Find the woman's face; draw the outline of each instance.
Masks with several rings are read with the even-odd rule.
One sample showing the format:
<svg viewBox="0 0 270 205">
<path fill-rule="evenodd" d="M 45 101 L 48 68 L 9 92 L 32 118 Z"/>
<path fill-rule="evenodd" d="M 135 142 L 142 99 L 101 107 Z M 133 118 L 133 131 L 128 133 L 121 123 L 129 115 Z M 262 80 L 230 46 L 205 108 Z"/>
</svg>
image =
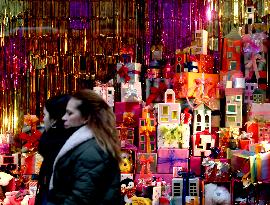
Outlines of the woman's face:
<svg viewBox="0 0 270 205">
<path fill-rule="evenodd" d="M 44 126 L 46 131 L 50 128 L 53 122 L 52 118 L 51 120 L 50 117 L 49 113 L 45 107 L 44 107 L 43 111 L 44 115 L 43 122 L 44 120 Z"/>
<path fill-rule="evenodd" d="M 65 121 L 64 124 L 65 128 L 77 127 L 82 125 L 85 124 L 86 120 L 86 119 L 82 117 L 81 112 L 76 108 L 81 104 L 81 100 L 75 99 L 76 98 L 71 98 L 68 103 L 66 108 L 66 112 L 62 119 Z"/>
</svg>

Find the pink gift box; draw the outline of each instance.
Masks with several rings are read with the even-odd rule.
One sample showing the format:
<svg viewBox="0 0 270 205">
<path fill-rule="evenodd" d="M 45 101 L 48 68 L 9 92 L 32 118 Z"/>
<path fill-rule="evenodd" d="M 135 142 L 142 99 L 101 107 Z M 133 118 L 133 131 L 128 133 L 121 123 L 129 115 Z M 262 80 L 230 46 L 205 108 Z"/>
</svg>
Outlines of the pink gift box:
<svg viewBox="0 0 270 205">
<path fill-rule="evenodd" d="M 162 149 L 158 149 L 157 172 L 160 173 L 168 173 L 172 174 L 173 172 L 173 167 L 182 167 L 185 169 L 187 169 L 188 165 L 188 160 L 189 150 L 187 149 L 177 149 L 171 148 L 173 149 L 160 148 Z"/>
<path fill-rule="evenodd" d="M 10 154 L 10 144 L 6 143 L 1 143 L 0 146 L 0 154 Z"/>
<path fill-rule="evenodd" d="M 134 118 L 136 126 L 138 126 L 139 120 L 140 117 L 141 119 L 142 109 L 141 104 L 138 103 L 140 102 L 115 102 L 115 110 L 116 122 L 118 123 L 122 123 L 123 121 L 123 115 L 125 112 L 129 112 L 133 114 L 134 114 Z"/>
</svg>

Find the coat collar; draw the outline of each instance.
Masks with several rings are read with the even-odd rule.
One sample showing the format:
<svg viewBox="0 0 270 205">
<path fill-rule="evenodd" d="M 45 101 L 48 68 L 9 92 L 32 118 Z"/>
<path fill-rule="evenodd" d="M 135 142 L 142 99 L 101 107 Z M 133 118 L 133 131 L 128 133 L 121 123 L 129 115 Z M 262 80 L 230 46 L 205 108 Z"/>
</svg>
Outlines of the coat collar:
<svg viewBox="0 0 270 205">
<path fill-rule="evenodd" d="M 94 137 L 92 130 L 86 125 L 85 125 L 72 134 L 63 146 L 56 157 L 53 166 L 53 171 L 52 176 L 50 182 L 50 189 L 54 188 L 53 187 L 53 177 L 55 166 L 59 159 L 62 157 L 69 151 L 78 145 Z"/>
</svg>

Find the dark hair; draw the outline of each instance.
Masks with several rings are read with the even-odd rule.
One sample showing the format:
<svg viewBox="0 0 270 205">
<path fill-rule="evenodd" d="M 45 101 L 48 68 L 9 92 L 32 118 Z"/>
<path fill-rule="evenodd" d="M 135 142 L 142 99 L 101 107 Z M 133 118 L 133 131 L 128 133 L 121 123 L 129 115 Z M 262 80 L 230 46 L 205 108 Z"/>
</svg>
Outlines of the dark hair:
<svg viewBox="0 0 270 205">
<path fill-rule="evenodd" d="M 93 90 L 85 89 L 77 92 L 73 95 L 74 98 L 81 101 L 81 104 L 77 108 L 80 112 L 83 118 L 88 120 L 87 124 L 93 132 L 98 143 L 102 149 L 111 153 L 113 157 L 120 161 L 120 141 L 117 133 L 116 126 L 115 116 L 112 108 L 97 94 Z"/>
<path fill-rule="evenodd" d="M 51 120 L 52 119 L 57 121 L 55 122 L 62 121 L 62 118 L 66 112 L 66 107 L 68 102 L 71 97 L 71 96 L 66 94 L 62 94 L 60 95 L 54 96 L 47 100 L 44 105 L 49 114 Z"/>
</svg>

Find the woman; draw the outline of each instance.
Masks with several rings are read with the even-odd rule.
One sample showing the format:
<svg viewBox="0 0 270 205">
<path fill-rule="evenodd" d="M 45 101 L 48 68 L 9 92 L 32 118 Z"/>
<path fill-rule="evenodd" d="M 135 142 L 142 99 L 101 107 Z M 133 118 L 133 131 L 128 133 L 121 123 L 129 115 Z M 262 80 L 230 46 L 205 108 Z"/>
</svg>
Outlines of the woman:
<svg viewBox="0 0 270 205">
<path fill-rule="evenodd" d="M 63 118 L 65 128 L 80 127 L 66 142 L 55 159 L 53 172 L 50 184 L 50 189 L 48 201 L 48 205 L 83 205 L 87 204 L 96 205 L 108 205 L 112 204 L 116 205 L 120 204 L 120 172 L 119 168 L 120 154 L 120 144 L 119 139 L 116 133 L 115 117 L 113 111 L 103 99 L 92 90 L 81 90 L 73 95 L 67 104 L 66 113 Z"/>
<path fill-rule="evenodd" d="M 52 173 L 53 163 L 58 153 L 68 138 L 74 131 L 64 129 L 64 124 L 62 118 L 64 115 L 66 110 L 66 106 L 70 98 L 70 95 L 59 95 L 51 98 L 46 101 L 43 109 L 44 115 L 44 124 L 45 130 L 40 139 L 38 150 L 39 153 L 43 156 L 43 160 L 40 171 L 39 176 L 38 190 L 35 202 L 36 205 L 40 205 L 47 204 L 47 195 L 49 190 L 49 186 L 50 178 Z"/>
</svg>

